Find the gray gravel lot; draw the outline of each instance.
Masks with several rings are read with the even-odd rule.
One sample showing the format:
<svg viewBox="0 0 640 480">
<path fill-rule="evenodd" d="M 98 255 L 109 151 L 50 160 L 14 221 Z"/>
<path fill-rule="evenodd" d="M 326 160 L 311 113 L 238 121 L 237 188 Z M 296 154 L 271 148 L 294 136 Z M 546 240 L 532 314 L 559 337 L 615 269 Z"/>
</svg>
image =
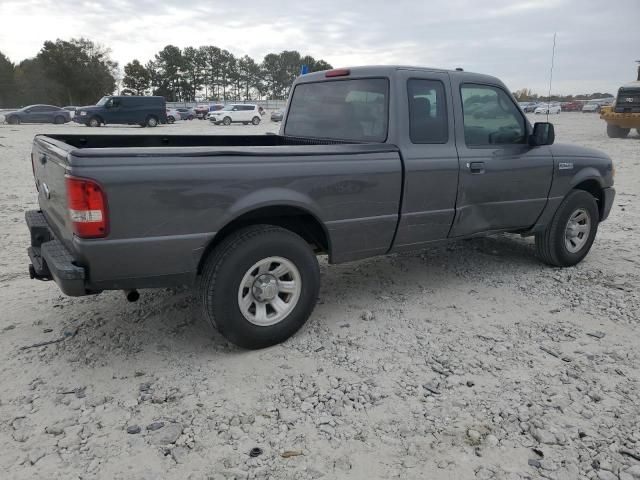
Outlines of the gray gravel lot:
<svg viewBox="0 0 640 480">
<path fill-rule="evenodd" d="M 22 213 L 37 204 L 28 154 L 34 133 L 88 131 L 87 127 L 43 125 L 0 126 L 0 479 L 342 479 L 537 479 L 640 480 L 640 312 L 640 136 L 610 140 L 598 115 L 564 113 L 553 117 L 558 141 L 600 148 L 614 158 L 618 193 L 610 219 L 602 224 L 591 253 L 582 264 L 565 270 L 546 267 L 535 258 L 532 240 L 507 235 L 451 244 L 420 252 L 333 266 L 321 260 L 322 288 L 318 307 L 306 327 L 283 345 L 249 353 L 230 346 L 200 318 L 196 298 L 186 289 L 142 291 L 139 303 L 127 304 L 121 292 L 108 292 L 94 297 L 66 298 L 54 284 L 31 281 L 27 273 L 28 234 Z M 277 130 L 277 125 L 217 127 L 198 120 L 159 127 L 152 133 L 261 133 Z M 137 127 L 104 127 L 90 133 L 150 133 Z M 61 340 L 46 346 L 21 348 L 49 340 Z M 248 454 L 255 446 L 263 450 L 256 458 Z"/>
</svg>

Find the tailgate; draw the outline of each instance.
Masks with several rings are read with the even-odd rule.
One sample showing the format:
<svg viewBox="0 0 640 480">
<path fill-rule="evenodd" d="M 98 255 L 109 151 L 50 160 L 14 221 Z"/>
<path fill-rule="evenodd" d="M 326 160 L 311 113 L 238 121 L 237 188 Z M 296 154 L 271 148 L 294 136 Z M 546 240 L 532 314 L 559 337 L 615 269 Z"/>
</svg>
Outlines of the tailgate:
<svg viewBox="0 0 640 480">
<path fill-rule="evenodd" d="M 68 165 L 67 157 L 70 148 L 65 149 L 63 144 L 43 136 L 35 136 L 32 152 L 32 161 L 35 179 L 38 192 L 38 201 L 40 208 L 56 238 L 72 251 L 72 245 L 73 231 L 68 211 L 65 181 Z"/>
</svg>

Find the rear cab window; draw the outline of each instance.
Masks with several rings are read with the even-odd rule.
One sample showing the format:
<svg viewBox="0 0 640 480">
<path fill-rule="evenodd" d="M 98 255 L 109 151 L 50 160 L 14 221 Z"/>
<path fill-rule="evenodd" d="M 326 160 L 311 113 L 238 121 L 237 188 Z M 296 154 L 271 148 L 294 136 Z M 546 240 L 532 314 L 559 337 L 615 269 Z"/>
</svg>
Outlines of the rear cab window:
<svg viewBox="0 0 640 480">
<path fill-rule="evenodd" d="M 297 84 L 293 92 L 284 133 L 291 136 L 344 140 L 360 142 L 382 142 L 386 140 L 388 127 L 389 81 L 385 78 L 362 78 L 360 79 L 344 79 Z"/>
<path fill-rule="evenodd" d="M 411 142 L 415 144 L 427 144 L 448 143 L 448 125 L 444 86 L 442 82 L 437 80 L 415 79 L 409 79 L 407 85 L 410 132 Z"/>
</svg>

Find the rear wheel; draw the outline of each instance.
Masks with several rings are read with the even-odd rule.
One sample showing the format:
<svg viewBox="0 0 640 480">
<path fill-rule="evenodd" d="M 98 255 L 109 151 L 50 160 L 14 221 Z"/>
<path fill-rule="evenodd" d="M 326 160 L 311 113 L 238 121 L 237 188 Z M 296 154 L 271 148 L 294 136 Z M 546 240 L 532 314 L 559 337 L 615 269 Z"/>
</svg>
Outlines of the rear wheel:
<svg viewBox="0 0 640 480">
<path fill-rule="evenodd" d="M 64 117 L 60 116 L 56 116 L 54 119 L 54 124 L 64 124 L 65 122 L 65 121 Z"/>
<path fill-rule="evenodd" d="M 99 118 L 94 116 L 95 117 L 91 117 L 88 123 L 88 126 L 93 127 L 99 127 L 101 126 L 101 122 Z"/>
<path fill-rule="evenodd" d="M 173 116 L 169 115 L 168 117 L 167 115 L 167 121 L 169 124 L 173 124 L 175 122 L 175 118 Z"/>
<path fill-rule="evenodd" d="M 194 119 L 194 116 L 193 115 L 189 115 L 187 118 L 189 121 L 190 119 L 190 121 Z"/>
<path fill-rule="evenodd" d="M 543 232 L 536 235 L 535 239 L 538 256 L 546 263 L 556 266 L 565 267 L 577 264 L 588 254 L 596 235 L 599 222 L 599 213 L 596 200 L 590 193 L 582 190 L 573 190 L 565 198 L 556 212 L 551 222 Z"/>
<path fill-rule="evenodd" d="M 625 138 L 629 134 L 630 130 L 629 128 L 623 128 L 617 125 L 608 123 L 607 126 L 607 133 L 608 137 L 613 138 Z"/>
<path fill-rule="evenodd" d="M 232 122 L 230 117 L 226 117 L 223 119 L 223 123 L 225 126 L 229 126 Z"/>
<path fill-rule="evenodd" d="M 224 239 L 209 256 L 205 263 L 200 284 L 200 293 L 204 316 L 231 342 L 241 347 L 252 349 L 262 348 L 282 342 L 299 330 L 309 317 L 315 307 L 320 283 L 317 259 L 306 241 L 293 232 L 279 227 L 267 225 L 255 225 L 241 229 Z"/>
<path fill-rule="evenodd" d="M 146 120 L 146 126 L 151 127 L 156 127 L 158 124 L 158 119 L 154 116 L 149 116 Z"/>
<path fill-rule="evenodd" d="M 260 118 L 256 116 L 252 120 L 252 124 L 254 125 L 258 125 L 260 122 Z"/>
<path fill-rule="evenodd" d="M 14 125 L 19 125 L 21 122 L 20 118 L 16 116 L 11 116 L 13 117 L 9 117 L 8 122 L 9 124 Z"/>
</svg>

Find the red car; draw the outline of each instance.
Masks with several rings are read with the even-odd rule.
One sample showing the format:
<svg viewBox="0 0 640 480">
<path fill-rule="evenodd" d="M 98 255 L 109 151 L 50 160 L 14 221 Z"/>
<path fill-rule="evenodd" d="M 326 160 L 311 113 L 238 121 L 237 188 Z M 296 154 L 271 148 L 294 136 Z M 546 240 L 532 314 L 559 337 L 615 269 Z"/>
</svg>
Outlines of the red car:
<svg viewBox="0 0 640 480">
<path fill-rule="evenodd" d="M 562 111 L 581 111 L 583 106 L 583 103 L 579 102 L 564 102 L 566 103 L 562 103 L 561 107 Z"/>
</svg>

